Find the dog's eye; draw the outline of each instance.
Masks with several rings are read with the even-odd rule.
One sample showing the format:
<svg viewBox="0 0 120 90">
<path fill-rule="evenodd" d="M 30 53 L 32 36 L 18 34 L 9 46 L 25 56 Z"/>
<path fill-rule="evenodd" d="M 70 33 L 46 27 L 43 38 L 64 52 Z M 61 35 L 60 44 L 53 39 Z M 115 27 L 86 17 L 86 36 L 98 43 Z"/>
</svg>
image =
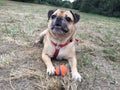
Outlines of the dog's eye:
<svg viewBox="0 0 120 90">
<path fill-rule="evenodd" d="M 71 22 L 72 21 L 70 17 L 66 17 L 65 19 L 69 22 Z"/>
<path fill-rule="evenodd" d="M 52 15 L 51 17 L 52 19 L 56 18 L 56 15 Z"/>
</svg>

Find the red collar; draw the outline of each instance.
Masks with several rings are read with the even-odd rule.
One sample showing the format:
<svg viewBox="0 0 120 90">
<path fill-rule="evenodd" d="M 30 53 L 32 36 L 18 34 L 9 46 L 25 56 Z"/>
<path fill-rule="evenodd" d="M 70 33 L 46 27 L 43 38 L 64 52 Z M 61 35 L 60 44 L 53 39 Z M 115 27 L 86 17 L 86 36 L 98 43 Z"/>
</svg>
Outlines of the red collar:
<svg viewBox="0 0 120 90">
<path fill-rule="evenodd" d="M 51 40 L 52 43 L 56 48 L 57 46 L 61 48 L 67 45 L 71 42 L 72 42 L 72 39 L 68 40 L 66 43 L 62 44 L 59 44 L 59 45 Z"/>
<path fill-rule="evenodd" d="M 62 44 L 59 44 L 59 45 L 51 40 L 51 42 L 55 47 L 55 51 L 53 57 L 56 58 L 58 56 L 60 48 L 64 47 L 70 43 L 71 41 L 72 43 L 72 39 L 68 40 L 66 43 Z"/>
</svg>

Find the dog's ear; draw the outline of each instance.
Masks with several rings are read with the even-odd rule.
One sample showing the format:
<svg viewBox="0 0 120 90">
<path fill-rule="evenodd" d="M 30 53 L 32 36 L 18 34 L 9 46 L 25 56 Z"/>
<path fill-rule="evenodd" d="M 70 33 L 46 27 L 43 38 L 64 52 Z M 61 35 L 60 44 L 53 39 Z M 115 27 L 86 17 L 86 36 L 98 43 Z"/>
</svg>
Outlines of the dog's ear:
<svg viewBox="0 0 120 90">
<path fill-rule="evenodd" d="M 75 13 L 73 16 L 74 16 L 74 23 L 77 23 L 80 19 L 80 15 L 79 15 Z"/>
<path fill-rule="evenodd" d="M 72 12 L 73 11 L 69 11 L 72 13 L 74 19 L 74 23 L 77 23 L 80 19 L 80 15 Z"/>
<path fill-rule="evenodd" d="M 56 10 L 49 10 L 48 13 L 48 19 L 49 21 L 50 17 Z"/>
</svg>

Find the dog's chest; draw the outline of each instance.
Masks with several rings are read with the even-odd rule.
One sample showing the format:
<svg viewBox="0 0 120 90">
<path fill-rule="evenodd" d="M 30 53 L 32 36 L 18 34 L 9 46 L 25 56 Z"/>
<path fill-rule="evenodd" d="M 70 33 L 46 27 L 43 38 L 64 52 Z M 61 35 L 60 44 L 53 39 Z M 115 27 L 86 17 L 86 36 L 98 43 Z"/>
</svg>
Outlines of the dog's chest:
<svg viewBox="0 0 120 90">
<path fill-rule="evenodd" d="M 71 55 L 69 54 L 72 53 L 72 49 L 74 44 L 75 43 L 71 42 L 65 44 L 61 45 L 63 44 L 57 45 L 53 43 L 49 45 L 51 45 L 51 49 L 50 47 L 51 50 L 50 51 L 52 52 L 50 56 L 52 57 L 50 58 L 55 58 L 60 60 L 61 59 L 69 59 L 67 58 Z"/>
<path fill-rule="evenodd" d="M 66 54 L 64 49 L 60 49 L 58 54 L 56 58 L 62 60 L 60 59 L 65 59 L 65 56 Z"/>
</svg>

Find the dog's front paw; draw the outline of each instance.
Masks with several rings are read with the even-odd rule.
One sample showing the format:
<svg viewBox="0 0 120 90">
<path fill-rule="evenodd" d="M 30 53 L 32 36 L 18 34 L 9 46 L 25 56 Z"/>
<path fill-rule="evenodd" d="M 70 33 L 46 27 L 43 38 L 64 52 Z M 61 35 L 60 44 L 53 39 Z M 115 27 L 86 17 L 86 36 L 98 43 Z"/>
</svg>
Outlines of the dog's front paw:
<svg viewBox="0 0 120 90">
<path fill-rule="evenodd" d="M 50 74 L 50 76 L 55 74 L 55 68 L 52 66 L 48 67 L 47 68 L 47 72 L 49 76 Z"/>
<path fill-rule="evenodd" d="M 72 72 L 72 78 L 77 81 L 81 82 L 82 78 L 80 74 L 77 72 Z"/>
</svg>

